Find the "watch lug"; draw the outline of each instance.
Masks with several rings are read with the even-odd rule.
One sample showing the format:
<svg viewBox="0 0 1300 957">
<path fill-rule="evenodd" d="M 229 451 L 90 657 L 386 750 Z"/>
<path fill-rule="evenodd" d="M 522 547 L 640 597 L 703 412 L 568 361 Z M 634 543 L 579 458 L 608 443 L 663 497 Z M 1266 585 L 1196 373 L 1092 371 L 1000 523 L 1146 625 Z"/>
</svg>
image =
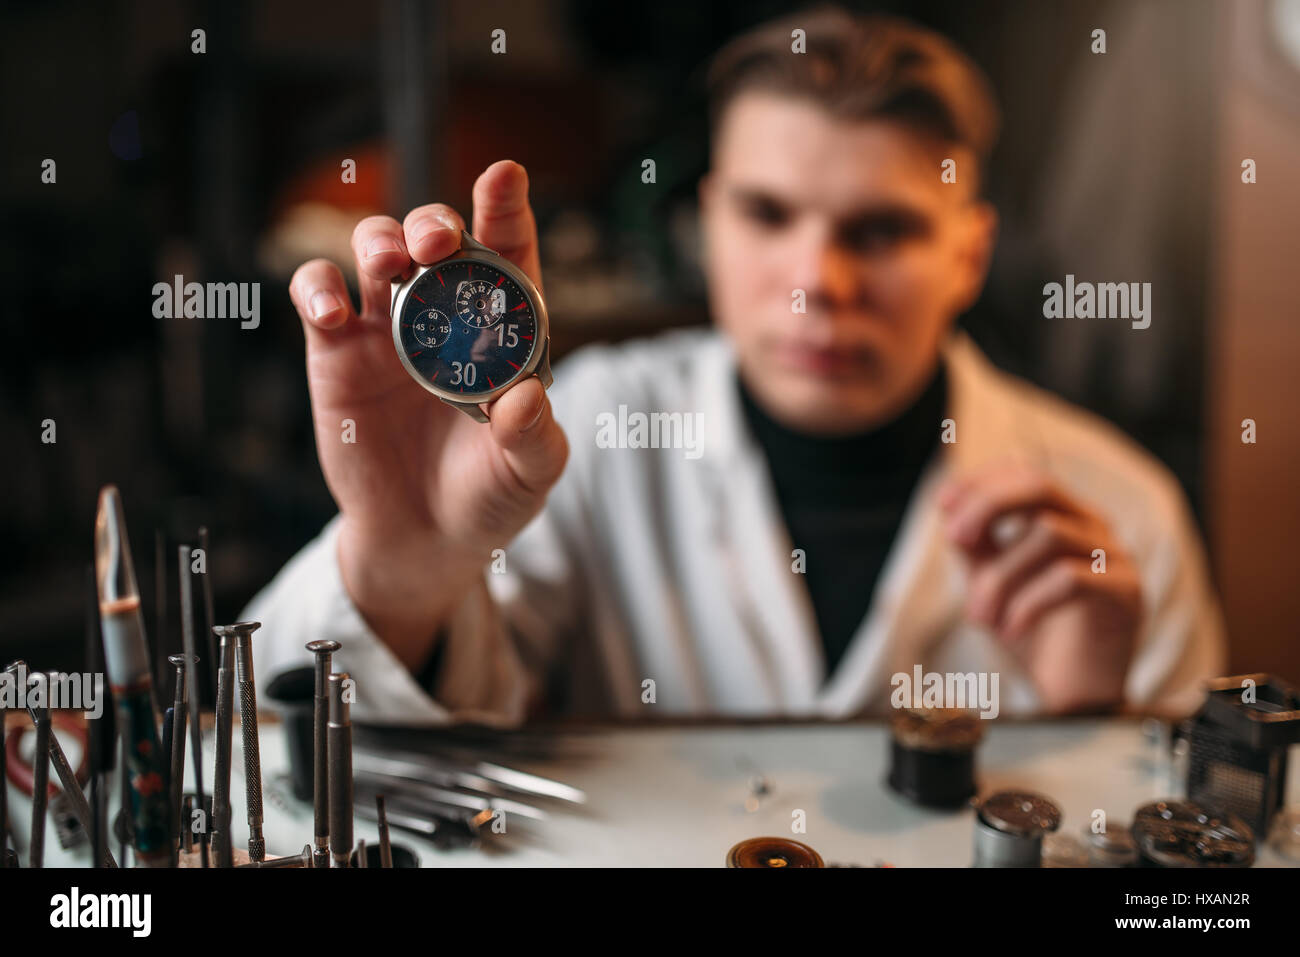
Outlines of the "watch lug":
<svg viewBox="0 0 1300 957">
<path fill-rule="evenodd" d="M 549 389 L 552 384 L 552 376 L 549 359 L 549 349 L 550 341 L 548 335 L 544 348 L 543 355 L 536 372 L 545 389 Z"/>
<path fill-rule="evenodd" d="M 440 401 L 447 405 L 464 413 L 476 421 L 487 424 L 490 420 L 478 404 L 464 403 L 457 403 L 440 397 Z"/>
<path fill-rule="evenodd" d="M 462 230 L 461 249 L 472 249 L 492 253 L 497 256 L 496 252 L 485 245 L 479 242 L 466 230 Z"/>
</svg>

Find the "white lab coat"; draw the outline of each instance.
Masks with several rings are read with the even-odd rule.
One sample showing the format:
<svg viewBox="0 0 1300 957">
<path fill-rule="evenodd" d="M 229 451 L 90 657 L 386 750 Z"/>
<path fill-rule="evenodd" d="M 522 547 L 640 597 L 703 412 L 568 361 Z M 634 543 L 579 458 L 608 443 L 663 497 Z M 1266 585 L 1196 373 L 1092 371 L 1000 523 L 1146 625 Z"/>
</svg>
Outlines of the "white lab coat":
<svg viewBox="0 0 1300 957">
<path fill-rule="evenodd" d="M 1200 701 L 1199 682 L 1225 668 L 1224 632 L 1195 527 L 1177 482 L 1167 470 L 1110 425 L 994 368 L 964 334 L 955 334 L 944 349 L 956 443 L 945 445 L 924 473 L 877 582 L 868 613 L 829 683 L 814 616 L 763 458 L 742 418 L 730 345 L 714 330 L 672 332 L 651 340 L 582 349 L 557 367 L 550 400 L 572 446 L 569 464 L 541 514 L 507 547 L 503 574 L 486 569 L 481 584 L 467 594 L 451 625 L 433 697 L 425 692 L 361 618 L 342 585 L 336 561 L 337 517 L 257 596 L 243 616 L 263 622 L 256 667 L 260 677 L 311 661 L 304 643 L 327 636 L 343 643 L 335 664 L 357 680 L 356 720 L 425 726 L 461 719 L 516 726 L 540 697 L 570 713 L 647 717 L 688 714 L 842 716 L 887 710 L 893 673 L 997 671 L 1003 714 L 1032 712 L 1039 706 L 1036 690 L 1018 661 L 983 628 L 963 621 L 964 561 L 943 535 L 935 491 L 943 475 L 1013 454 L 1037 462 L 1105 516 L 1140 568 L 1146 608 L 1139 644 L 1126 681 L 1127 699 L 1135 707 L 1189 711 Z M 598 416 L 630 411 L 702 413 L 702 455 L 679 448 L 606 448 L 597 446 Z"/>
</svg>

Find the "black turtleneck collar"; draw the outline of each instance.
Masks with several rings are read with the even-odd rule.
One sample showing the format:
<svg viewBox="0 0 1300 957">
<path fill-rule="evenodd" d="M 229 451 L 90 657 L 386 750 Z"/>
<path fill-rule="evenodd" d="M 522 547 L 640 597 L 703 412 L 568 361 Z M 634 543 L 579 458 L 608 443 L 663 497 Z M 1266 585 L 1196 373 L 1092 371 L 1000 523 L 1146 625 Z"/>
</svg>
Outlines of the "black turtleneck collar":
<svg viewBox="0 0 1300 957">
<path fill-rule="evenodd" d="M 948 400 L 947 378 L 941 361 L 928 384 L 912 405 L 891 421 L 874 429 L 851 435 L 830 437 L 804 434 L 788 428 L 763 411 L 737 374 L 737 382 L 746 421 L 758 444 L 763 448 L 779 486 L 781 477 L 786 475 L 841 476 L 858 478 L 917 475 L 935 450 Z"/>
</svg>

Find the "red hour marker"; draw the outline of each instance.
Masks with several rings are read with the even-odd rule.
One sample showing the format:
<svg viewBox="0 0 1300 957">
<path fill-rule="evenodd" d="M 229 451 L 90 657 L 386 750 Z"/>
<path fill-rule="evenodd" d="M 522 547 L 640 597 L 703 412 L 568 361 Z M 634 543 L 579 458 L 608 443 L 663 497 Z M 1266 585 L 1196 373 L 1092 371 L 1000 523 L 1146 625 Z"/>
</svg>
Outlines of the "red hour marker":
<svg viewBox="0 0 1300 957">
<path fill-rule="evenodd" d="M 413 359 L 419 355 L 424 351 L 423 349 L 413 353 L 409 354 L 409 358 Z"/>
<path fill-rule="evenodd" d="M 513 312 L 526 307 L 528 302 L 525 300 L 520 303 L 516 306 L 511 308 L 509 311 Z"/>
<path fill-rule="evenodd" d="M 439 280 L 440 284 L 445 287 L 445 282 L 441 273 L 442 272 L 436 272 L 435 274 Z"/>
<path fill-rule="evenodd" d="M 489 383 L 490 388 L 495 388 L 495 386 L 490 377 L 485 375 Z"/>
<path fill-rule="evenodd" d="M 512 366 L 515 370 L 519 370 L 521 367 L 513 362 L 507 359 L 507 363 Z"/>
<path fill-rule="evenodd" d="M 530 341 L 534 338 L 530 334 L 525 336 L 520 337 L 525 340 Z"/>
<path fill-rule="evenodd" d="M 414 298 L 422 304 L 426 304 L 424 300 L 422 299 L 416 294 L 412 292 L 413 299 Z"/>
<path fill-rule="evenodd" d="M 499 287 L 504 281 L 504 274 L 498 280 L 494 287 L 495 288 Z"/>
</svg>

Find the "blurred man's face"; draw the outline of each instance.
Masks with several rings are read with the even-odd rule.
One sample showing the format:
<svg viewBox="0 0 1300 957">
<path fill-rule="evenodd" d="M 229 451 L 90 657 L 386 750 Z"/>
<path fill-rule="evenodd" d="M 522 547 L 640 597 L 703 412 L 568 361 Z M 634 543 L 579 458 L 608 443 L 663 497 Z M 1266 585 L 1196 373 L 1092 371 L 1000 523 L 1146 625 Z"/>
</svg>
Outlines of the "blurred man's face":
<svg viewBox="0 0 1300 957">
<path fill-rule="evenodd" d="M 841 434 L 873 428 L 895 417 L 919 395 L 935 369 L 942 341 L 956 316 L 975 300 L 983 283 L 996 224 L 992 208 L 973 199 L 974 162 L 962 152 L 951 153 L 897 123 L 884 120 L 837 120 L 811 101 L 753 90 L 739 95 L 725 111 L 715 144 L 712 170 L 699 184 L 712 315 L 736 346 L 742 378 L 763 409 L 786 426 L 812 434 Z M 941 162 L 950 154 L 957 162 L 957 184 L 941 182 Z M 803 290 L 806 312 L 794 311 L 797 290 Z"/>
</svg>

